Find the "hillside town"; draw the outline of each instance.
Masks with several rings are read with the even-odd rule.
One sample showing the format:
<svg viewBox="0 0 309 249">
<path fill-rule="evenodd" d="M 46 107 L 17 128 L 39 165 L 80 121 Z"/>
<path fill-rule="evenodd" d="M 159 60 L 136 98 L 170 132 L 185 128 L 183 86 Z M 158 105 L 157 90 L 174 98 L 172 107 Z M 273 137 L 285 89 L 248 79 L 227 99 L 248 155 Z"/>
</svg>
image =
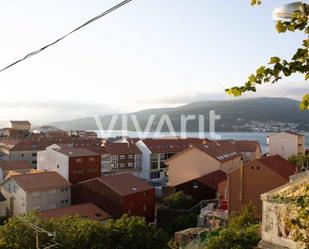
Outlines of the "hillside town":
<svg viewBox="0 0 309 249">
<path fill-rule="evenodd" d="M 249 202 L 256 207 L 254 213 L 255 217 L 262 221 L 260 248 L 283 248 L 288 242 L 291 248 L 302 248 L 287 233 L 277 234 L 276 229 L 286 229 L 280 225 L 280 215 L 269 197 L 282 189 L 289 191 L 299 184 L 309 183 L 309 164 L 298 166 L 288 160 L 291 156 L 306 155 L 305 140 L 304 135 L 286 131 L 272 134 L 268 137 L 268 152 L 263 154 L 260 145 L 257 141 L 239 140 L 220 140 L 216 141 L 207 139 L 174 137 L 150 138 L 145 139 L 125 137 L 110 139 L 98 138 L 95 132 L 81 131 L 66 131 L 53 127 L 44 126 L 33 130 L 29 121 L 9 121 L 8 127 L 0 130 L 0 215 L 7 218 L 36 210 L 45 220 L 67 216 L 78 216 L 104 223 L 112 219 L 117 220 L 124 215 L 141 217 L 158 228 L 173 220 L 166 220 L 164 213 L 171 208 L 165 209 L 163 200 L 180 193 L 191 197 L 194 205 L 196 225 L 174 232 L 173 240 L 180 245 L 193 243 L 200 239 L 200 235 L 226 225 L 231 214 L 240 213 Z M 183 206 L 183 210 L 188 208 Z"/>
</svg>

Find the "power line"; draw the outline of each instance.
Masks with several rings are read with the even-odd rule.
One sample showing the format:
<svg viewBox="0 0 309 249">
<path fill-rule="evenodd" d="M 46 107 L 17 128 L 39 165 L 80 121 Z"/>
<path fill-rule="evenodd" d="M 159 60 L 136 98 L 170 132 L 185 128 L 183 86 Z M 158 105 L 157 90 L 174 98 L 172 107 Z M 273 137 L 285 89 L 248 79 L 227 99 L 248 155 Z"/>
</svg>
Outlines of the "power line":
<svg viewBox="0 0 309 249">
<path fill-rule="evenodd" d="M 122 2 L 107 10 L 91 19 L 79 26 L 65 35 L 58 39 L 48 44 L 43 47 L 28 54 L 22 58 L 1 69 L 0 72 L 0 73 L 21 62 L 33 56 L 54 45 L 67 37 L 77 31 L 81 29 L 95 21 L 107 15 L 125 5 L 132 1 L 133 0 L 126 0 Z"/>
</svg>

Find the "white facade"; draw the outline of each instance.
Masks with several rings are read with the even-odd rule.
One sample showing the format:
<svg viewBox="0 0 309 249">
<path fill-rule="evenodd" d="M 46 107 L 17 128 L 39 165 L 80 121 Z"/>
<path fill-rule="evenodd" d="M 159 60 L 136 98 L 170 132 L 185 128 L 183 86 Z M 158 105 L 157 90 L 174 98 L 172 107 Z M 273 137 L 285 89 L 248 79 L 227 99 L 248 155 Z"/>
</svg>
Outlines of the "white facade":
<svg viewBox="0 0 309 249">
<path fill-rule="evenodd" d="M 46 150 L 38 152 L 37 159 L 37 168 L 38 170 L 47 172 L 54 171 L 61 175 L 63 177 L 67 180 L 69 180 L 69 157 L 56 151 L 52 149 L 50 149 L 54 147 L 50 147 Z"/>
<path fill-rule="evenodd" d="M 22 189 L 13 178 L 12 178 L 5 182 L 1 186 L 1 192 L 6 199 L 5 205 L 7 209 L 12 214 L 23 214 L 27 212 L 35 209 L 36 210 L 42 211 L 57 208 L 70 206 L 71 202 L 71 192 L 70 187 L 62 187 L 50 189 L 31 191 L 27 192 Z"/>
<path fill-rule="evenodd" d="M 19 122 L 9 121 L 8 127 L 12 129 L 24 131 L 30 131 L 31 129 L 31 125 L 30 123 L 25 121 L 26 122 Z"/>
<path fill-rule="evenodd" d="M 292 134 L 284 132 L 279 133 L 271 134 L 268 138 L 269 154 L 270 156 L 275 155 L 279 155 L 284 158 L 287 159 L 292 155 L 303 154 L 305 153 L 304 140 L 304 136 L 299 136 L 296 134 Z"/>
<path fill-rule="evenodd" d="M 141 170 L 139 173 L 139 177 L 146 180 L 150 180 L 150 172 L 151 167 L 150 158 L 152 153 L 142 140 L 138 140 L 140 141 L 136 142 L 136 145 L 141 152 L 142 152 L 141 163 Z"/>
</svg>

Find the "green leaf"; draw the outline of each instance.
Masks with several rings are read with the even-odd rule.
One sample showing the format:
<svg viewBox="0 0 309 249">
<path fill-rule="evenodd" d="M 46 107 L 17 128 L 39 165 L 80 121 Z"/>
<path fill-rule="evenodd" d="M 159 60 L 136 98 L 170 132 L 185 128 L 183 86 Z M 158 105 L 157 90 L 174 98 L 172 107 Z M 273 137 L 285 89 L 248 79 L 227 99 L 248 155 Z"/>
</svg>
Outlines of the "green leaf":
<svg viewBox="0 0 309 249">
<path fill-rule="evenodd" d="M 278 57 L 271 57 L 269 64 L 274 64 L 279 63 L 281 59 Z"/>
<path fill-rule="evenodd" d="M 287 31 L 287 28 L 285 24 L 280 21 L 278 21 L 276 25 L 276 30 L 277 28 L 278 33 L 283 33 Z"/>
</svg>

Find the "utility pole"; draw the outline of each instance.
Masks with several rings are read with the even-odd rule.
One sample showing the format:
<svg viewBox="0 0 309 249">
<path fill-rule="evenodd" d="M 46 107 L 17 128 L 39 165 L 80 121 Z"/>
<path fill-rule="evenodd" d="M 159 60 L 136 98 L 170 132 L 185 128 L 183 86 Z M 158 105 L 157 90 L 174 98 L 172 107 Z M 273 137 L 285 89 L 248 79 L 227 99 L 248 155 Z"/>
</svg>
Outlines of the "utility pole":
<svg viewBox="0 0 309 249">
<path fill-rule="evenodd" d="M 23 217 L 19 215 L 15 216 L 19 219 L 35 231 L 36 243 L 36 249 L 42 249 L 59 248 L 63 246 L 60 243 L 56 242 L 56 233 L 54 233 L 47 231 L 32 223 Z M 50 241 L 46 242 L 46 244 L 42 244 L 40 248 L 39 235 L 40 233 L 48 235 L 49 238 L 50 236 Z"/>
</svg>

